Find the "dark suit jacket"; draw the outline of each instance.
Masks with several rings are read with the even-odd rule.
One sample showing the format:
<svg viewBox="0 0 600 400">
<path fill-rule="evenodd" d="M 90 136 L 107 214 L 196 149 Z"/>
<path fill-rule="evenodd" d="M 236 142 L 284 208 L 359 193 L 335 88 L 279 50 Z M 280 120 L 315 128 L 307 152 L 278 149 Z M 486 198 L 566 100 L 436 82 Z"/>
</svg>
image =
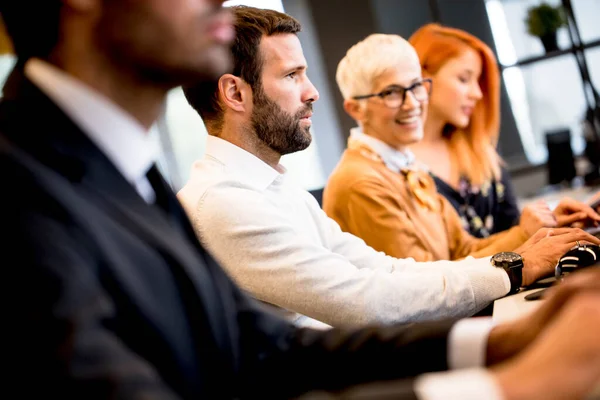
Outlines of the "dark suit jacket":
<svg viewBox="0 0 600 400">
<path fill-rule="evenodd" d="M 241 293 L 198 242 L 184 214 L 171 191 L 168 195 L 170 211 L 146 204 L 124 177 L 74 123 L 17 69 L 8 80 L 0 107 L 0 174 L 3 186 L 1 206 L 3 354 L 2 360 L 10 373 L 3 378 L 3 390 L 16 389 L 19 398 L 58 397 L 80 399 L 149 399 L 288 398 L 313 390 L 336 392 L 363 382 L 410 378 L 386 387 L 387 394 L 413 398 L 411 377 L 423 372 L 446 369 L 446 338 L 452 323 L 347 331 L 335 330 L 324 332 L 299 329 L 261 309 L 257 303 Z M 361 388 L 352 390 L 350 397 L 361 393 Z"/>
</svg>

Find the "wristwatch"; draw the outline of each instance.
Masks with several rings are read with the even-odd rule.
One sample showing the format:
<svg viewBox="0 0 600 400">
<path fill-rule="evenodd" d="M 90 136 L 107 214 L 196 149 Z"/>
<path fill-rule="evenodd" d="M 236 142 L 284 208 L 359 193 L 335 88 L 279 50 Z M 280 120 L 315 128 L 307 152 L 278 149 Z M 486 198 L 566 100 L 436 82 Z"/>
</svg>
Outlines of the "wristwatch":
<svg viewBox="0 0 600 400">
<path fill-rule="evenodd" d="M 510 279 L 511 287 L 509 294 L 514 294 L 519 291 L 522 284 L 522 278 L 523 260 L 522 256 L 517 253 L 511 252 L 500 252 L 491 257 L 491 264 L 495 267 L 504 269 L 507 273 Z"/>
</svg>

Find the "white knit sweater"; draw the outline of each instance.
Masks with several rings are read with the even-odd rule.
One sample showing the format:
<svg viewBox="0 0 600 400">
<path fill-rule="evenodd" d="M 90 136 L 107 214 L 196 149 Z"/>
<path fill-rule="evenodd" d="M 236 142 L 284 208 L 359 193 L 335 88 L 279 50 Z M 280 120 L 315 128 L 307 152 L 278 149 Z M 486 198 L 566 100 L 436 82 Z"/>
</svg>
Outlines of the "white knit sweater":
<svg viewBox="0 0 600 400">
<path fill-rule="evenodd" d="M 209 136 L 205 157 L 193 165 L 190 180 L 177 195 L 190 216 L 201 241 L 241 287 L 260 300 L 288 310 L 287 316 L 300 325 L 310 322 L 305 316 L 336 326 L 419 321 L 452 317 L 470 316 L 509 291 L 510 283 L 505 271 L 490 266 L 489 258 L 418 263 L 411 259 L 395 259 L 375 251 L 358 238 L 341 231 L 338 225 L 323 212 L 314 198 L 307 192 L 287 182 L 284 174 L 272 168 L 253 155 L 219 138 Z"/>
</svg>

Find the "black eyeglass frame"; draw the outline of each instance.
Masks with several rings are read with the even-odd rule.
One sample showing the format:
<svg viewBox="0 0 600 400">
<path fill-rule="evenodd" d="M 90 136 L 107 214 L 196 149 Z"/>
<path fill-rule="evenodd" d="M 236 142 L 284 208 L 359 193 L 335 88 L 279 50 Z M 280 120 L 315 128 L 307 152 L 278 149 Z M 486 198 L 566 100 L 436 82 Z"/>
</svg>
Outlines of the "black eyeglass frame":
<svg viewBox="0 0 600 400">
<path fill-rule="evenodd" d="M 402 90 L 402 99 L 401 103 L 397 106 L 393 107 L 389 107 L 386 103 L 385 96 L 389 95 L 392 90 L 386 89 L 378 93 L 374 94 L 356 96 L 352 97 L 355 100 L 360 100 L 378 97 L 382 99 L 387 108 L 397 108 L 402 107 L 406 99 L 406 93 L 411 91 L 417 101 L 422 102 L 426 101 L 431 95 L 432 89 L 433 88 L 432 79 L 426 78 L 414 83 L 408 87 L 404 87 L 399 85 L 394 86 Z M 424 82 L 429 84 L 427 92 L 427 99 L 420 100 L 415 94 L 414 91 L 418 86 L 423 86 Z"/>
</svg>

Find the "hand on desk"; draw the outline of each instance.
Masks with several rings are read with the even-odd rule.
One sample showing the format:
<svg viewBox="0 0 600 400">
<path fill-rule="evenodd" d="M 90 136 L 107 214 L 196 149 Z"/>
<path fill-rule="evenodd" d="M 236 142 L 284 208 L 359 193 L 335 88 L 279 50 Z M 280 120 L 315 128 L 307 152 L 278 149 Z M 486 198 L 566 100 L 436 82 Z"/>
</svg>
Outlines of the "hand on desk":
<svg viewBox="0 0 600 400">
<path fill-rule="evenodd" d="M 600 213 L 600 191 L 598 191 L 588 199 L 586 203 L 590 205 L 596 212 Z"/>
<path fill-rule="evenodd" d="M 528 205 L 523 208 L 519 222 L 519 225 L 523 230 L 527 236 L 531 237 L 540 229 L 546 227 L 556 227 L 557 223 L 553 213 L 545 201 L 538 201 L 529 205 Z"/>
<path fill-rule="evenodd" d="M 561 227 L 565 227 L 569 226 L 581 228 L 592 226 L 597 226 L 600 222 L 600 216 L 597 211 L 589 205 L 579 201 L 569 198 L 564 198 L 552 212 L 556 220 L 557 226 Z"/>
<path fill-rule="evenodd" d="M 491 370 L 504 393 L 507 400 L 528 399 L 564 399 L 574 400 L 584 398 L 600 381 L 600 340 L 598 340 L 600 329 L 600 269 L 590 269 L 568 277 L 560 284 L 549 291 L 546 299 L 535 312 L 517 320 L 499 325 L 492 330 L 488 343 L 487 360 L 489 365 L 494 365 Z"/>
<path fill-rule="evenodd" d="M 542 278 L 553 274 L 558 259 L 579 242 L 582 244 L 590 243 L 600 245 L 600 239 L 580 229 L 574 228 L 542 228 L 521 246 L 514 251 L 523 257 L 524 266 L 523 269 L 523 286 L 527 286 Z"/>
<path fill-rule="evenodd" d="M 539 201 L 529 205 L 524 208 L 521 214 L 519 225 L 528 236 L 534 235 L 536 231 L 545 227 L 549 228 L 558 227 L 571 227 L 582 228 L 600 225 L 600 192 L 593 197 L 592 203 L 588 204 L 569 198 L 563 198 L 555 209 L 551 211 L 546 201 Z"/>
</svg>

